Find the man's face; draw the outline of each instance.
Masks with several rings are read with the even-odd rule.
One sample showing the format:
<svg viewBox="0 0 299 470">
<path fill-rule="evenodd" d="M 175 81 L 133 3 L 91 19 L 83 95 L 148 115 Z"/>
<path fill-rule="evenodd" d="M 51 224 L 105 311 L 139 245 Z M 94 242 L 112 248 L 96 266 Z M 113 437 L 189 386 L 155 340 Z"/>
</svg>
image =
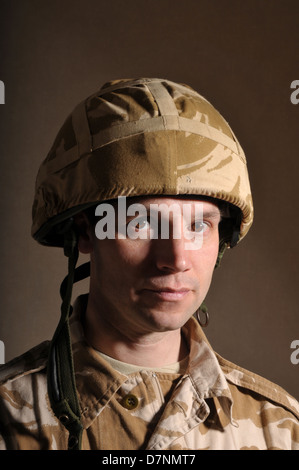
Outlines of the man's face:
<svg viewBox="0 0 299 470">
<path fill-rule="evenodd" d="M 123 227 L 117 224 L 118 217 L 116 205 L 116 239 L 98 239 L 95 234 L 95 228 L 90 229 L 90 244 L 81 251 L 90 252 L 91 258 L 91 271 L 90 298 L 101 319 L 125 334 L 133 337 L 150 333 L 173 330 L 181 328 L 202 303 L 208 291 L 217 258 L 219 245 L 218 226 L 220 219 L 220 212 L 217 206 L 211 202 L 186 199 L 153 197 L 153 198 L 133 198 L 135 203 L 141 203 L 147 212 L 148 218 L 132 215 L 128 216 L 126 211 L 125 225 L 130 229 L 125 237 Z M 169 236 L 162 238 L 160 227 L 158 236 L 153 234 L 149 216 L 151 207 L 162 203 L 168 207 L 175 204 L 179 211 L 169 217 Z M 194 233 L 201 234 L 201 240 L 189 239 Z M 182 227 L 180 238 L 175 235 L 175 228 Z M 190 212 L 183 212 L 187 204 Z M 161 226 L 163 216 L 158 219 Z M 196 211 L 200 205 L 200 212 Z"/>
</svg>

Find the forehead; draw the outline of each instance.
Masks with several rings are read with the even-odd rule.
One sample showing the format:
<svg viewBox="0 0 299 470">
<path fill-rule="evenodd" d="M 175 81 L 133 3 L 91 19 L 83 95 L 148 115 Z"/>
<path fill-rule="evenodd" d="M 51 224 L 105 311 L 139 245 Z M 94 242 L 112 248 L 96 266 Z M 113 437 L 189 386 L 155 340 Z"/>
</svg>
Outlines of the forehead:
<svg viewBox="0 0 299 470">
<path fill-rule="evenodd" d="M 180 206 L 186 205 L 195 205 L 200 203 L 204 212 L 207 210 L 209 211 L 213 210 L 216 212 L 220 212 L 219 203 L 216 199 L 200 197 L 191 197 L 179 195 L 180 196 L 145 196 L 127 197 L 126 202 L 127 206 L 134 204 L 142 204 L 146 208 L 150 208 L 151 205 L 161 204 L 165 204 L 170 206 L 176 204 Z"/>
</svg>

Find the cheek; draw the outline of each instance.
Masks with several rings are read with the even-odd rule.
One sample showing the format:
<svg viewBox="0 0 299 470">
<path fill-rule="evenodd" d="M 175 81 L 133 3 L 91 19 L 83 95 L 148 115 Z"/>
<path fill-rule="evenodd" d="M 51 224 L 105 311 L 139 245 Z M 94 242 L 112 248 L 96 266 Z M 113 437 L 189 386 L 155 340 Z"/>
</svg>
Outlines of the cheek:
<svg viewBox="0 0 299 470">
<path fill-rule="evenodd" d="M 217 261 L 219 250 L 219 235 L 218 230 L 215 232 L 211 241 L 212 242 L 208 244 L 207 249 L 207 256 L 208 260 L 207 262 L 213 273 Z"/>
<path fill-rule="evenodd" d="M 193 265 L 202 286 L 206 286 L 209 287 L 214 271 L 218 255 L 219 248 L 217 244 L 198 250 L 197 254 L 194 258 L 194 263 Z"/>
<path fill-rule="evenodd" d="M 134 269 L 143 266 L 147 261 L 150 257 L 151 249 L 151 245 L 148 241 L 142 240 L 118 239 L 120 240 L 115 240 L 115 244 L 113 248 L 116 256 L 120 263 L 121 264 L 125 265 L 130 269 Z"/>
<path fill-rule="evenodd" d="M 133 241 L 133 242 L 126 240 L 103 240 L 98 242 L 91 256 L 94 265 L 98 275 L 107 276 L 105 277 L 116 281 L 119 277 L 124 282 L 135 275 L 141 267 L 147 255 L 147 251 L 145 246 L 141 246 Z"/>
</svg>

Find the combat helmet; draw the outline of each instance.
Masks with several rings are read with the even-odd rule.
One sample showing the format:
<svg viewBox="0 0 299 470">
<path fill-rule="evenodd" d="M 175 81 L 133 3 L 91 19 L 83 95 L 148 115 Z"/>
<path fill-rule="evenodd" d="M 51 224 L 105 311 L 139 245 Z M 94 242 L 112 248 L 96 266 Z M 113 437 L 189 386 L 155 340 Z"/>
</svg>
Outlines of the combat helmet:
<svg viewBox="0 0 299 470">
<path fill-rule="evenodd" d="M 82 432 L 79 403 L 76 392 L 68 323 L 72 308 L 70 304 L 73 283 L 89 275 L 87 264 L 75 269 L 78 256 L 77 237 L 73 221 L 74 215 L 102 202 L 122 196 L 128 197 L 153 195 L 166 196 L 188 195 L 212 198 L 227 203 L 230 209 L 221 238 L 219 259 L 226 246 L 233 247 L 246 235 L 253 221 L 253 207 L 245 155 L 229 124 L 208 101 L 189 86 L 162 79 L 143 78 L 111 81 L 80 103 L 68 117 L 61 128 L 50 151 L 41 166 L 37 176 L 33 209 L 32 235 L 40 244 L 63 247 L 69 262 L 69 272 L 61 287 L 62 304 L 60 321 L 51 343 L 48 365 L 48 388 L 51 404 L 55 413 L 69 431 L 69 448 L 79 448 Z"/>
</svg>

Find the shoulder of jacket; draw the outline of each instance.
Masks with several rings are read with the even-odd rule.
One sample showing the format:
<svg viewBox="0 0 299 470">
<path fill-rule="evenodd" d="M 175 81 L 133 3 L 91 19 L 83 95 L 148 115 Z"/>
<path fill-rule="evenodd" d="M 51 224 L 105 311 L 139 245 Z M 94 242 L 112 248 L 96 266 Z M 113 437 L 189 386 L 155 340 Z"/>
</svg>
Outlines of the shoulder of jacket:
<svg viewBox="0 0 299 470">
<path fill-rule="evenodd" d="M 0 366 L 0 386 L 7 382 L 12 381 L 30 374 L 40 371 L 46 367 L 50 341 L 45 341 L 29 350 L 23 354 L 13 359 L 7 363 Z"/>
<path fill-rule="evenodd" d="M 288 393 L 288 392 L 278 385 L 263 377 L 237 365 L 223 358 L 218 354 L 216 353 L 217 358 L 223 372 L 228 382 L 243 388 L 254 392 L 264 398 L 286 409 L 294 415 L 299 420 L 299 404 L 297 400 Z"/>
</svg>

